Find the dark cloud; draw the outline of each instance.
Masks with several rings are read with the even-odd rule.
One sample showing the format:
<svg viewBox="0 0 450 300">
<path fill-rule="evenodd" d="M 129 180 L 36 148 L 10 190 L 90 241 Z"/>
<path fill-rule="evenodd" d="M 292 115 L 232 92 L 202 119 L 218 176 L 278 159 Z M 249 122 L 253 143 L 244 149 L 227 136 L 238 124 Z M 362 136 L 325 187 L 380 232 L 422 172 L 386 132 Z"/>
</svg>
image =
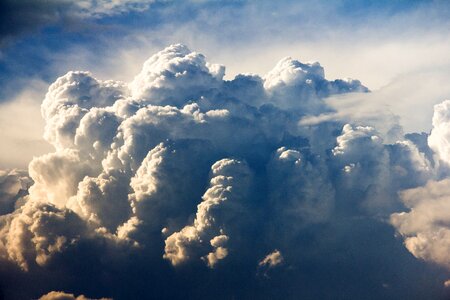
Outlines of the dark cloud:
<svg viewBox="0 0 450 300">
<path fill-rule="evenodd" d="M 32 179 L 28 175 L 26 171 L 20 170 L 16 170 L 6 171 L 0 170 L 0 215 L 4 215 L 10 213 L 14 211 L 16 206 L 16 202 L 26 195 L 28 193 L 28 189 L 33 183 Z"/>
<path fill-rule="evenodd" d="M 0 2 L 0 48 L 17 37 L 30 32 L 37 31 L 46 26 L 58 24 L 64 27 L 78 27 L 77 23 L 87 19 L 124 13 L 131 11 L 141 11 L 147 9 L 153 1 L 149 0 L 130 0 L 108 1 L 102 0 L 98 1 L 84 0 L 80 1 L 66 0 L 47 0 L 43 1 L 35 0 L 6 0 Z"/>
<path fill-rule="evenodd" d="M 40 29 L 42 26 L 54 23 L 60 21 L 66 14 L 70 7 L 70 1 L 47 1 L 25 0 L 6 0 L 0 2 L 0 46 L 4 46 L 8 42 L 15 38 L 18 35 L 26 33 L 31 31 Z"/>
</svg>

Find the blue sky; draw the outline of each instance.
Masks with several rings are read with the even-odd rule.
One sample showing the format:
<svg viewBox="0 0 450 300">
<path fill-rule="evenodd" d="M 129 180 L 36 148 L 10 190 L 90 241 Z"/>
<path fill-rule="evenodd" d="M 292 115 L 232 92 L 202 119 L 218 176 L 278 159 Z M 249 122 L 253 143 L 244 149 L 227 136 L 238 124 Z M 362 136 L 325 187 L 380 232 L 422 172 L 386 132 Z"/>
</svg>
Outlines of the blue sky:
<svg viewBox="0 0 450 300">
<path fill-rule="evenodd" d="M 214 60 L 235 55 L 226 52 L 238 52 L 250 47 L 259 54 L 264 52 L 261 47 L 271 48 L 275 45 L 282 45 L 286 54 L 303 56 L 297 43 L 321 44 L 329 41 L 329 48 L 340 47 L 336 39 L 344 43 L 357 44 L 376 40 L 378 44 L 388 44 L 393 40 L 420 40 L 431 35 L 442 34 L 444 39 L 448 33 L 448 19 L 449 9 L 446 1 L 298 1 L 294 3 L 287 1 L 194 1 L 190 2 L 174 1 L 161 1 L 150 5 L 148 9 L 141 12 L 131 11 L 111 15 L 87 16 L 73 16 L 69 8 L 47 23 L 37 24 L 11 37 L 1 50 L 0 73 L 0 82 L 4 87 L 0 95 L 1 101 L 9 101 L 17 90 L 23 88 L 27 79 L 38 79 L 49 82 L 62 73 L 71 68 L 107 69 L 108 59 L 124 49 L 137 50 L 148 45 L 159 48 L 182 39 L 193 48 L 208 43 L 208 49 L 202 50 Z M 147 49 L 141 49 L 142 56 L 152 54 Z M 352 48 L 348 44 L 344 51 L 358 51 Z M 15 23 L 3 25 L 11 30 Z M 387 83 L 380 80 L 374 81 L 376 85 Z M 233 67 L 232 73 L 240 72 L 237 67 Z M 346 71 L 342 69 L 332 72 L 334 73 Z M 216 48 L 223 48 L 218 54 Z M 314 59 L 310 53 L 307 59 Z M 320 61 L 320 57 L 314 58 Z"/>
</svg>

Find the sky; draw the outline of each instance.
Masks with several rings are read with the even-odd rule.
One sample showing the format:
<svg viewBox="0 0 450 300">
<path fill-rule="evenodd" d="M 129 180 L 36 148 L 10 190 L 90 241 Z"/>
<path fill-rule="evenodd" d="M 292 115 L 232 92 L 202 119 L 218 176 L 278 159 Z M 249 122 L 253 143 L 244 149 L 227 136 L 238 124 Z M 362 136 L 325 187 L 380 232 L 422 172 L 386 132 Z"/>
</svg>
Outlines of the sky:
<svg viewBox="0 0 450 300">
<path fill-rule="evenodd" d="M 0 4 L 0 298 L 11 299 L 187 299 L 450 299 L 450 100 L 450 45 L 450 5 L 448 1 L 389 1 L 337 0 L 333 1 L 95 0 L 4 0 Z"/>
</svg>

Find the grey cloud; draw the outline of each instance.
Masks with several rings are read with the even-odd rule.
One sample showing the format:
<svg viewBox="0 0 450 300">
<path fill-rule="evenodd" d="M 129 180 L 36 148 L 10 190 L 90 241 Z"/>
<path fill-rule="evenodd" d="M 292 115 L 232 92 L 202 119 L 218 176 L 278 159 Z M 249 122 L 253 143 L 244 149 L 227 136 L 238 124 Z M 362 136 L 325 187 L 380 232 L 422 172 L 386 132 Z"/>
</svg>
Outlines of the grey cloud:
<svg viewBox="0 0 450 300">
<path fill-rule="evenodd" d="M 288 239 L 297 234 L 299 229 L 311 224 L 324 222 L 328 219 L 334 206 L 334 201 L 335 191 L 329 179 L 328 169 L 318 157 L 309 153 L 304 150 L 287 149 L 286 147 L 280 147 L 276 152 L 268 167 L 269 175 L 269 199 L 275 211 L 274 218 L 279 228 L 286 228 L 282 232 L 278 232 L 279 236 L 288 235 Z"/>
<path fill-rule="evenodd" d="M 11 0 L 5 0 L 0 5 L 0 48 L 21 34 L 34 31 L 42 27 L 59 23 L 63 23 L 67 24 L 74 23 L 84 19 L 94 18 L 125 13 L 132 11 L 142 11 L 148 9 L 154 1 L 150 0 L 130 0 L 108 1 L 102 0 L 98 1 L 86 0 L 77 1 L 69 0 L 64 0 L 60 1 L 54 0 L 47 1 L 29 0 L 21 0 L 17 1 Z"/>
<path fill-rule="evenodd" d="M 192 225 L 186 226 L 180 231 L 173 234 L 166 239 L 165 244 L 166 244 L 164 258 L 170 260 L 173 265 L 179 264 L 189 259 L 196 255 L 192 248 L 201 248 L 206 248 L 212 246 L 211 252 L 202 257 L 207 262 L 208 266 L 213 267 L 220 260 L 225 259 L 228 253 L 227 245 L 230 238 L 229 233 L 239 222 L 238 214 L 243 218 L 242 212 L 246 206 L 244 202 L 248 197 L 248 193 L 251 175 L 245 163 L 239 161 L 227 159 L 224 159 L 217 162 L 211 167 L 212 177 L 210 181 L 210 186 L 203 196 L 203 201 L 198 205 L 197 210 L 196 217 Z M 209 242 L 210 245 L 201 245 Z"/>
<path fill-rule="evenodd" d="M 20 170 L 12 170 L 8 171 L 0 170 L 0 215 L 4 215 L 13 212 L 20 203 L 15 203 L 20 199 L 28 193 L 28 189 L 33 183 L 32 179 L 28 175 L 26 171 Z"/>
<path fill-rule="evenodd" d="M 61 11 L 70 6 L 68 1 L 50 1 L 46 2 L 36 1 L 3 1 L 0 5 L 1 16 L 0 29 L 0 46 L 4 45 L 9 40 L 22 33 L 33 30 L 37 27 L 57 21 L 61 15 Z"/>
</svg>

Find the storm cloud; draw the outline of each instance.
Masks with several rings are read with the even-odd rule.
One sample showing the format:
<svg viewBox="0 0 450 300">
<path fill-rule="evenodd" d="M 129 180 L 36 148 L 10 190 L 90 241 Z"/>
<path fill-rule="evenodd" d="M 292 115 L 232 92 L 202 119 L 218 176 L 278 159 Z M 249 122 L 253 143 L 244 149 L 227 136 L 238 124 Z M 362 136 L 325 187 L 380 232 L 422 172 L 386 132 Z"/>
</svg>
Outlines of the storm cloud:
<svg viewBox="0 0 450 300">
<path fill-rule="evenodd" d="M 304 124 L 304 118 L 333 112 L 324 99 L 330 96 L 349 93 L 360 95 L 370 92 L 360 81 L 351 79 L 328 80 L 319 62 L 301 62 L 289 57 L 282 59 L 267 75 L 241 74 L 230 80 L 224 80 L 225 66 L 208 62 L 205 56 L 176 43 L 151 56 L 144 64 L 140 73 L 129 83 L 96 79 L 90 72 L 70 71 L 51 84 L 41 106 L 45 127 L 44 137 L 54 148 L 54 152 L 33 158 L 27 172 L 7 171 L 0 173 L 0 248 L 2 293 L 7 298 L 76 299 L 74 295 L 120 299 L 216 298 L 353 299 L 444 299 L 448 294 L 450 237 L 449 228 L 448 152 L 450 113 L 449 101 L 436 106 L 431 134 L 409 134 L 389 143 L 376 128 L 360 122 L 349 123 L 333 120 Z"/>
</svg>

